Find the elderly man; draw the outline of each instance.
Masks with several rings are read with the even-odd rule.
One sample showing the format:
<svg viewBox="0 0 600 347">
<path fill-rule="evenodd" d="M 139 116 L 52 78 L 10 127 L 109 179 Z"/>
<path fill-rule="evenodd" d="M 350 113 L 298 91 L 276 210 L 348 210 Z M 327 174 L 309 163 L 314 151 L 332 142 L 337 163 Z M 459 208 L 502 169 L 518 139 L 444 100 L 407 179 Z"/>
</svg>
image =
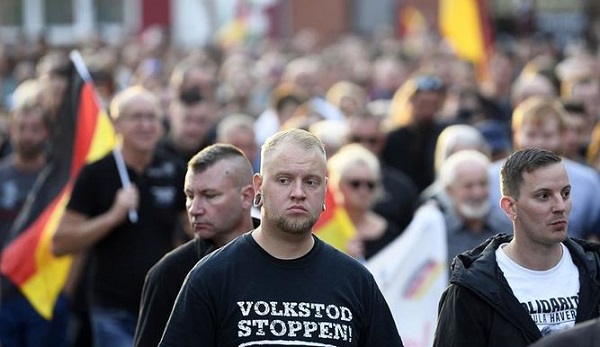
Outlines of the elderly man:
<svg viewBox="0 0 600 347">
<path fill-rule="evenodd" d="M 497 233 L 502 232 L 511 233 L 509 229 L 503 229 L 505 216 L 490 208 L 488 168 L 490 164 L 488 157 L 476 150 L 462 150 L 452 154 L 440 167 L 439 178 L 448 198 L 450 206 L 444 210 L 444 215 L 446 224 L 448 245 L 448 264 L 450 265 L 453 258 L 464 251 L 474 248 Z"/>
</svg>

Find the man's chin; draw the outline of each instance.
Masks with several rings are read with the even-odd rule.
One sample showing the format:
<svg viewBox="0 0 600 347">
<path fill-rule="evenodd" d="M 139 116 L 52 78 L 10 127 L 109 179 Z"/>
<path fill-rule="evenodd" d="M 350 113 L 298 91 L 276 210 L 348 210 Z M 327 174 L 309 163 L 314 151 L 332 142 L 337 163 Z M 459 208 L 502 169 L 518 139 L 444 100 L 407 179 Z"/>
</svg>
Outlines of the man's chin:
<svg viewBox="0 0 600 347">
<path fill-rule="evenodd" d="M 199 229 L 201 230 L 196 230 L 194 231 L 194 235 L 198 238 L 208 240 L 208 239 L 212 239 L 216 234 L 213 230 L 203 229 Z"/>
</svg>

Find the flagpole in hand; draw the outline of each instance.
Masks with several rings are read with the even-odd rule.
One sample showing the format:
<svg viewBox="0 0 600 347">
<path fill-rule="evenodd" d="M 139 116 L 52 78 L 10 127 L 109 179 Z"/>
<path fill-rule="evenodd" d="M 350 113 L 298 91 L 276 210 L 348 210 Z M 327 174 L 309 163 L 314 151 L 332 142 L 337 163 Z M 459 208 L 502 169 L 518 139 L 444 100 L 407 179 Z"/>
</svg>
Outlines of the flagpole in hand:
<svg viewBox="0 0 600 347">
<path fill-rule="evenodd" d="M 130 179 L 121 153 L 118 148 L 113 148 L 113 155 L 115 159 L 117 168 L 121 182 L 123 187 L 128 188 L 131 184 Z M 87 68 L 81 55 L 78 50 L 73 50 L 70 54 L 70 58 L 72 61 L 80 76 L 86 81 L 93 83 L 90 72 Z M 128 211 L 128 216 L 131 223 L 137 223 L 138 219 L 138 215 L 136 210 L 132 208 Z M 100 104 L 97 99 L 97 103 L 101 108 L 101 102 Z"/>
<path fill-rule="evenodd" d="M 113 156 L 114 156 L 117 168 L 123 187 L 128 188 L 131 184 L 125 164 L 121 153 L 118 148 L 113 148 Z M 138 220 L 138 215 L 135 209 L 131 208 L 128 212 L 128 215 L 130 222 L 135 224 Z"/>
</svg>

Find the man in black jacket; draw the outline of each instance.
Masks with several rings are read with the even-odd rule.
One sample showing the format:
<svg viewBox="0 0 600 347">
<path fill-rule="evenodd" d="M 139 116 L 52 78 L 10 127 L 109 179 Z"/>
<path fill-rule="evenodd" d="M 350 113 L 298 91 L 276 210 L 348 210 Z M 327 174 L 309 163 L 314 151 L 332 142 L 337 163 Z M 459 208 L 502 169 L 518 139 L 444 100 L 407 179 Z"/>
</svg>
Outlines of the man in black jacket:
<svg viewBox="0 0 600 347">
<path fill-rule="evenodd" d="M 189 161 L 185 182 L 186 207 L 195 238 L 167 254 L 149 270 L 143 287 L 139 317 L 134 340 L 134 346 L 157 346 L 180 288 L 188 272 L 200 259 L 243 233 L 251 230 L 255 226 L 251 217 L 252 199 L 255 193 L 252 184 L 253 169 L 249 161 L 239 149 L 231 145 L 217 144 L 207 147 L 198 153 Z"/>
<path fill-rule="evenodd" d="M 502 209 L 512 221 L 514 235 L 497 235 L 474 249 L 459 255 L 454 259 L 450 286 L 442 296 L 439 306 L 439 317 L 434 346 L 526 346 L 548 334 L 571 327 L 576 323 L 588 320 L 597 316 L 600 300 L 600 246 L 567 237 L 569 213 L 571 209 L 570 184 L 562 159 L 551 152 L 537 149 L 525 149 L 513 153 L 505 162 L 501 171 Z"/>
<path fill-rule="evenodd" d="M 546 337 L 531 345 L 531 347 L 561 347 L 565 346 L 574 347 L 597 347 L 600 342 L 600 317 L 577 325 L 573 329 Z"/>
</svg>

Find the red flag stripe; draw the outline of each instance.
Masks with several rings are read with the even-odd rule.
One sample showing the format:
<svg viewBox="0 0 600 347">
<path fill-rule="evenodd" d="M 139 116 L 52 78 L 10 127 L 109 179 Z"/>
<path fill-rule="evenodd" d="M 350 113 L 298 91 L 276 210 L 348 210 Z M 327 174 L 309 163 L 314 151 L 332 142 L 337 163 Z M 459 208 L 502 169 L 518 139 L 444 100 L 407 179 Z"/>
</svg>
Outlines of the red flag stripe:
<svg viewBox="0 0 600 347">
<path fill-rule="evenodd" d="M 93 86 L 89 82 L 85 82 L 82 87 L 79 102 L 77 129 L 76 128 L 71 171 L 72 177 L 75 177 L 86 161 L 89 152 L 98 118 L 99 112 L 99 108 L 96 102 Z"/>
<path fill-rule="evenodd" d="M 65 186 L 60 194 L 54 198 L 50 204 L 33 224 L 23 232 L 20 237 L 13 241 L 2 253 L 1 272 L 5 274 L 10 274 L 10 277 L 14 284 L 20 286 L 30 278 L 37 270 L 37 265 L 34 253 L 40 241 L 40 236 L 44 228 L 53 214 L 56 213 L 57 206 L 62 196 L 69 190 L 69 186 Z M 27 257 L 22 255 L 28 254 Z"/>
</svg>

